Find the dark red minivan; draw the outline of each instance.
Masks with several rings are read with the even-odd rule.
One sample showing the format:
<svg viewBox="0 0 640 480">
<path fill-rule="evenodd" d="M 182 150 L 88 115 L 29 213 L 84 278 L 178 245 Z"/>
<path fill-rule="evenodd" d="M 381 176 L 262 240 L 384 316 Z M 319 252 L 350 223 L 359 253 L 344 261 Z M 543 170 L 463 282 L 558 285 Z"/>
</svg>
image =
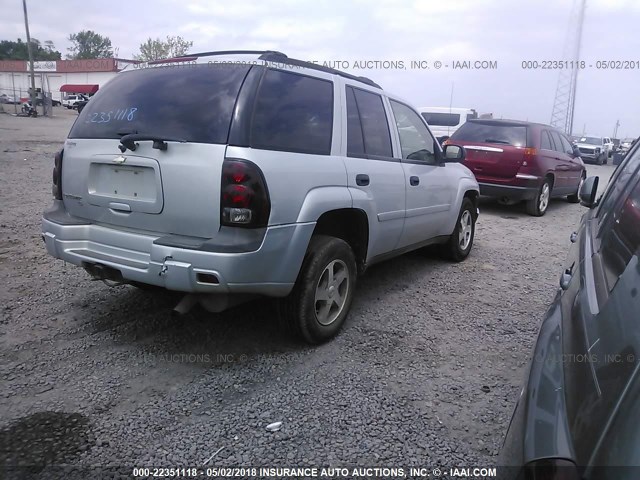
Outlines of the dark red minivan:
<svg viewBox="0 0 640 480">
<path fill-rule="evenodd" d="M 571 203 L 579 202 L 578 193 L 583 180 L 586 176 L 586 170 L 578 151 L 574 151 L 573 145 L 563 133 L 553 127 L 542 124 L 510 120 L 476 119 L 468 121 L 453 134 L 445 143 L 460 145 L 466 149 L 466 158 L 464 163 L 475 175 L 480 187 L 481 195 L 495 197 L 507 205 L 525 200 L 527 212 L 531 215 L 542 216 L 546 212 L 551 197 L 566 196 Z"/>
</svg>

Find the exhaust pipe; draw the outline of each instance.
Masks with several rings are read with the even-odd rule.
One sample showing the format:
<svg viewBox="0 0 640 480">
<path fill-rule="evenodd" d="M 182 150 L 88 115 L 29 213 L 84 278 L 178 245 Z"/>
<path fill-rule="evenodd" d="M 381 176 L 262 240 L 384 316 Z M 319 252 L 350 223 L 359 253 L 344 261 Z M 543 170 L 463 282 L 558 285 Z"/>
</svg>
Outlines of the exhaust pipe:
<svg viewBox="0 0 640 480">
<path fill-rule="evenodd" d="M 230 295 L 225 293 L 215 294 L 207 294 L 187 293 L 181 300 L 172 310 L 173 316 L 183 316 L 190 312 L 192 308 L 198 304 L 207 311 L 213 313 L 220 313 L 232 307 L 259 297 L 258 295 L 250 294 L 238 294 Z"/>
<path fill-rule="evenodd" d="M 175 316 L 182 316 L 187 314 L 198 302 L 198 297 L 194 294 L 186 294 L 177 305 L 173 308 L 172 313 Z"/>
<path fill-rule="evenodd" d="M 114 268 L 105 265 L 85 262 L 83 262 L 82 266 L 92 277 L 95 280 L 99 280 L 104 281 L 107 285 L 111 286 L 118 285 L 125 283 L 124 279 L 120 271 Z M 115 284 L 111 284 L 107 283 L 109 281 L 115 282 Z"/>
</svg>

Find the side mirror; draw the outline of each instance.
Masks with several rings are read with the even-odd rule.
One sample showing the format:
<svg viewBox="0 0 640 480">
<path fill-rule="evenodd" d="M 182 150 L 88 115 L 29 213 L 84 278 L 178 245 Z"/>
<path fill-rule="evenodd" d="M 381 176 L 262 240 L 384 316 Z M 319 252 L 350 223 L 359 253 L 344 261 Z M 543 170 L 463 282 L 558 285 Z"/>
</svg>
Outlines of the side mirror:
<svg viewBox="0 0 640 480">
<path fill-rule="evenodd" d="M 466 153 L 463 147 L 461 146 L 450 144 L 445 145 L 443 150 L 444 158 L 444 162 L 461 162 L 465 160 Z"/>
<path fill-rule="evenodd" d="M 588 208 L 593 208 L 598 204 L 596 199 L 599 181 L 599 177 L 595 176 L 596 177 L 589 177 L 585 180 L 580 189 L 579 196 L 581 205 L 582 205 Z"/>
<path fill-rule="evenodd" d="M 572 152 L 574 157 L 580 157 L 581 155 L 581 153 L 579 148 L 577 145 L 573 144 L 572 147 Z"/>
</svg>

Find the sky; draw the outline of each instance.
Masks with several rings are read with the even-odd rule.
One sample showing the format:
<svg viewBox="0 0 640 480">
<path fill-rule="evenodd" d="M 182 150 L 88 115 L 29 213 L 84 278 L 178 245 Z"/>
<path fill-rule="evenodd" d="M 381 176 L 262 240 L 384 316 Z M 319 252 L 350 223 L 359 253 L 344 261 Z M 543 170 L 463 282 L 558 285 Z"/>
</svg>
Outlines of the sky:
<svg viewBox="0 0 640 480">
<path fill-rule="evenodd" d="M 569 33 L 577 26 L 575 0 L 356 0 L 333 1 L 311 0 L 169 0 L 145 1 L 127 0 L 91 1 L 89 8 L 86 0 L 28 0 L 31 35 L 41 41 L 51 40 L 64 56 L 69 46 L 68 35 L 88 28 L 109 37 L 120 58 L 132 58 L 145 39 L 178 35 L 194 42 L 191 52 L 234 49 L 264 49 L 281 51 L 291 57 L 339 66 L 346 71 L 371 78 L 387 90 L 404 98 L 415 106 L 446 106 L 474 108 L 480 113 L 493 113 L 494 118 L 509 118 L 550 123 L 560 71 L 556 69 L 541 69 L 543 62 L 565 60 Z M 640 0 L 587 0 L 580 58 L 586 62 L 579 74 L 573 132 L 613 137 L 616 121 L 620 122 L 617 138 L 640 136 Z M 21 0 L 0 0 L 0 39 L 26 39 Z M 598 64 L 609 60 L 630 62 L 633 69 L 599 69 Z M 466 62 L 474 66 L 476 61 L 495 61 L 496 68 L 453 68 L 454 62 Z M 411 61 L 418 61 L 430 68 L 412 68 Z M 536 62 L 539 68 L 523 68 L 523 62 Z"/>
</svg>

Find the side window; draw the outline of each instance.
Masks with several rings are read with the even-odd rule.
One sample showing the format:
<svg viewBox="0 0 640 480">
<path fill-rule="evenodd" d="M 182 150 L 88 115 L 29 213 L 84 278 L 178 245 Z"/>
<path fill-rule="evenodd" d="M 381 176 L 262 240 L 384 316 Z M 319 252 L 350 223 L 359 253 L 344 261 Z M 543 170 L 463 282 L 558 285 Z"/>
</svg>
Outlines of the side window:
<svg viewBox="0 0 640 480">
<path fill-rule="evenodd" d="M 598 209 L 597 215 L 599 219 L 599 227 L 598 238 L 605 232 L 608 224 L 607 220 L 614 210 L 614 207 L 620 196 L 629 182 L 631 177 L 640 169 L 640 149 L 633 150 L 633 155 L 628 158 L 619 166 L 612 176 L 602 197 Z"/>
<path fill-rule="evenodd" d="M 603 234 L 600 251 L 608 287 L 611 290 L 633 256 L 639 254 L 640 246 L 640 182 L 636 182 L 635 187 L 622 201 L 621 205 L 613 213 L 612 221 L 610 222 L 611 228 Z"/>
<path fill-rule="evenodd" d="M 356 157 L 361 157 L 365 155 L 364 140 L 360 118 L 353 88 L 347 86 L 346 91 L 347 121 L 347 156 Z"/>
<path fill-rule="evenodd" d="M 564 151 L 565 154 L 572 155 L 573 153 L 573 148 L 571 144 L 568 140 L 564 135 L 560 134 L 560 137 Z"/>
<path fill-rule="evenodd" d="M 408 107 L 391 99 L 391 105 L 398 129 L 403 159 L 424 161 L 432 164 L 436 163 L 434 140 L 427 128 L 421 120 L 418 114 Z"/>
<path fill-rule="evenodd" d="M 358 89 L 353 89 L 358 110 L 360 115 L 365 151 L 367 155 L 381 156 L 390 158 L 393 157 L 389 128 L 381 95 Z"/>
<path fill-rule="evenodd" d="M 254 148 L 326 155 L 330 155 L 333 120 L 333 84 L 329 81 L 302 75 L 274 70 L 268 70 L 261 82 L 254 111 L 251 130 L 251 146 Z"/>
<path fill-rule="evenodd" d="M 549 150 L 554 150 L 554 148 L 551 142 L 548 131 L 544 130 L 541 133 L 541 144 L 540 148 L 542 149 Z"/>
<path fill-rule="evenodd" d="M 549 131 L 550 134 L 553 140 L 553 142 L 555 146 L 554 150 L 558 152 L 565 153 L 563 148 L 562 143 L 560 136 L 557 132 L 553 131 Z"/>
</svg>

